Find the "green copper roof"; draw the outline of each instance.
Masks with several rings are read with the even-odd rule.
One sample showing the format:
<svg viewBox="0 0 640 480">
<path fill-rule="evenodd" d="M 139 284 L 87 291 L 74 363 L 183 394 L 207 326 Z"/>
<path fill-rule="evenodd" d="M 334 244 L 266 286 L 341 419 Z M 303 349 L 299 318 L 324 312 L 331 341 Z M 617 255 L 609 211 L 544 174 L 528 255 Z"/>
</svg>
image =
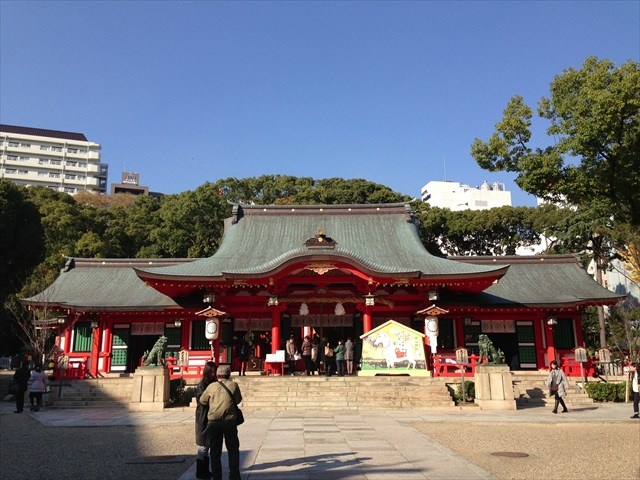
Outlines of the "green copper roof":
<svg viewBox="0 0 640 480">
<path fill-rule="evenodd" d="M 384 276 L 400 275 L 418 278 L 464 276 L 499 272 L 504 266 L 466 264 L 436 257 L 430 254 L 421 243 L 418 232 L 405 204 L 381 204 L 374 205 L 264 206 L 237 206 L 234 211 L 235 215 L 225 221 L 225 231 L 221 245 L 213 256 L 190 263 L 161 268 L 140 268 L 140 276 L 145 277 L 145 273 L 152 274 L 154 278 L 192 278 L 264 275 L 295 259 L 326 260 L 343 260 L 358 266 L 369 273 Z M 336 244 L 332 247 L 309 246 L 304 243 L 316 236 L 320 228 Z"/>
<path fill-rule="evenodd" d="M 547 256 L 465 257 L 449 257 L 453 260 L 478 264 L 509 265 L 509 271 L 496 283 L 477 295 L 467 295 L 457 300 L 456 304 L 503 306 L 537 306 L 581 304 L 611 304 L 625 297 L 607 290 L 592 279 L 581 266 L 576 255 L 551 255 Z"/>
<path fill-rule="evenodd" d="M 38 295 L 23 300 L 24 303 L 47 304 L 75 309 L 132 311 L 139 310 L 161 310 L 180 307 L 170 298 L 148 286 L 136 276 L 133 266 L 160 264 L 173 264 L 182 260 L 167 260 L 157 259 L 153 260 L 83 259 L 73 259 L 68 262 L 68 266 L 63 269 L 54 283 Z"/>
</svg>

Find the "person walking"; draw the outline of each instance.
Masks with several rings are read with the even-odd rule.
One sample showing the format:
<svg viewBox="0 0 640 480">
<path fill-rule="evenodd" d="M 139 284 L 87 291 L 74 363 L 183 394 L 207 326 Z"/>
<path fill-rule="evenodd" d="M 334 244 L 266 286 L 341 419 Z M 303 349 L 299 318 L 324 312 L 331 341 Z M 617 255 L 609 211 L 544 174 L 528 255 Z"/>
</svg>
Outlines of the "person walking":
<svg viewBox="0 0 640 480">
<path fill-rule="evenodd" d="M 547 380 L 547 385 L 549 389 L 550 395 L 555 397 L 555 403 L 553 413 L 557 415 L 559 404 L 563 407 L 562 413 L 568 412 L 568 410 L 563 399 L 566 395 L 569 387 L 568 379 L 563 371 L 559 369 L 558 363 L 556 361 L 552 361 L 550 365 L 551 366 L 551 370 Z"/>
<path fill-rule="evenodd" d="M 237 406 L 242 400 L 240 388 L 236 382 L 230 379 L 231 370 L 228 365 L 221 365 L 216 370 L 217 382 L 212 382 L 205 390 L 200 398 L 199 403 L 208 406 L 208 418 L 207 433 L 210 449 L 210 466 L 213 480 L 222 480 L 221 454 L 223 439 L 228 453 L 229 473 L 229 480 L 240 480 L 240 462 L 239 443 L 237 427 Z"/>
<path fill-rule="evenodd" d="M 344 345 L 345 347 L 345 355 L 344 355 L 346 367 L 346 371 L 347 375 L 353 375 L 354 371 L 354 345 L 351 339 L 352 338 L 348 338 Z"/>
<path fill-rule="evenodd" d="M 636 419 L 640 419 L 640 412 L 639 408 L 640 398 L 639 381 L 638 362 L 631 364 L 629 371 L 630 379 L 631 390 L 633 403 L 633 410 L 634 414 L 630 418 Z"/>
<path fill-rule="evenodd" d="M 312 375 L 315 371 L 315 373 L 320 374 L 319 367 L 319 357 L 318 353 L 320 344 L 320 340 L 317 334 L 315 334 L 313 339 L 311 343 L 312 343 L 311 355 L 312 367 Z"/>
<path fill-rule="evenodd" d="M 199 400 L 206 389 L 211 383 L 216 381 L 216 364 L 212 361 L 208 361 L 205 365 L 201 379 L 196 388 L 195 437 L 197 447 L 196 466 L 196 479 L 211 479 L 211 474 L 209 467 L 210 462 L 209 449 L 210 444 L 207 436 L 208 416 L 208 405 L 201 404 Z"/>
<path fill-rule="evenodd" d="M 45 375 L 40 365 L 36 365 L 35 369 L 31 372 L 29 390 L 30 410 L 35 412 L 39 411 L 42 405 L 42 398 L 43 394 L 46 390 L 47 380 Z"/>
<path fill-rule="evenodd" d="M 24 406 L 24 396 L 28 386 L 28 382 L 30 377 L 30 372 L 28 366 L 28 361 L 24 360 L 19 368 L 15 372 L 13 378 L 14 383 L 17 385 L 17 390 L 15 394 L 16 407 L 16 411 L 13 413 L 22 413 Z"/>
<path fill-rule="evenodd" d="M 337 375 L 340 376 L 344 376 L 345 370 L 345 354 L 346 350 L 342 339 L 338 340 L 338 344 L 334 350 L 335 359 L 336 363 Z"/>
<path fill-rule="evenodd" d="M 312 357 L 312 344 L 309 336 L 308 335 L 304 337 L 301 347 L 301 351 L 302 359 L 304 363 L 306 374 L 308 376 L 313 374 Z"/>
<path fill-rule="evenodd" d="M 295 343 L 295 340 L 292 334 L 289 339 L 286 343 L 286 349 L 287 359 L 289 367 L 289 374 L 294 376 L 296 368 L 296 361 L 295 357 L 298 353 L 297 347 Z"/>
</svg>

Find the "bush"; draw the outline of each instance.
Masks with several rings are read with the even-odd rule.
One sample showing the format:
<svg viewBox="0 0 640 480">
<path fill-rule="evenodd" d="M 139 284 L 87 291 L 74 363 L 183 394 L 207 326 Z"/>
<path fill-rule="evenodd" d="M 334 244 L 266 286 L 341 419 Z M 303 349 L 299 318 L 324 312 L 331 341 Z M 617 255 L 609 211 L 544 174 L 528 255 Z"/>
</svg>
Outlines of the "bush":
<svg viewBox="0 0 640 480">
<path fill-rule="evenodd" d="M 188 406 L 195 395 L 196 391 L 196 387 L 187 387 L 186 382 L 182 379 L 177 379 L 173 380 L 170 380 L 170 394 L 169 403 L 174 406 Z"/>
<path fill-rule="evenodd" d="M 626 382 L 618 383 L 592 382 L 585 383 L 585 389 L 590 398 L 598 402 L 605 402 L 609 401 L 618 402 L 623 402 L 625 398 Z"/>
<path fill-rule="evenodd" d="M 472 401 L 475 397 L 475 385 L 473 381 L 464 381 L 464 394 L 465 392 L 464 399 L 467 401 Z M 463 398 L 461 384 L 457 384 L 453 397 L 457 405 L 458 404 L 462 404 Z"/>
</svg>

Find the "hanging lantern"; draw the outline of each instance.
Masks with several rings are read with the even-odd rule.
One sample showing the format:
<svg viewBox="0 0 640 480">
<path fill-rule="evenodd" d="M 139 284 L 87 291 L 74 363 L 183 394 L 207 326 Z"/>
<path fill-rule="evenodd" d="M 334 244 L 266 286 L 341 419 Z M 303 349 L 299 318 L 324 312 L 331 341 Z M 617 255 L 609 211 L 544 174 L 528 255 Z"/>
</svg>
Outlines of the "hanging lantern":
<svg viewBox="0 0 640 480">
<path fill-rule="evenodd" d="M 437 337 L 439 333 L 438 322 L 437 317 L 433 316 L 426 316 L 425 319 L 425 329 L 427 336 L 432 337 Z"/>
<path fill-rule="evenodd" d="M 306 303 L 302 303 L 300 306 L 299 313 L 299 315 L 304 316 L 308 315 L 309 313 L 309 309 Z"/>
<path fill-rule="evenodd" d="M 337 316 L 341 316 L 345 314 L 345 310 L 343 305 L 341 304 L 343 303 L 338 302 L 335 307 L 334 312 L 335 315 Z"/>
<path fill-rule="evenodd" d="M 214 340 L 218 338 L 219 334 L 219 318 L 210 318 L 212 319 L 207 319 L 205 327 L 205 337 L 209 340 Z"/>
</svg>

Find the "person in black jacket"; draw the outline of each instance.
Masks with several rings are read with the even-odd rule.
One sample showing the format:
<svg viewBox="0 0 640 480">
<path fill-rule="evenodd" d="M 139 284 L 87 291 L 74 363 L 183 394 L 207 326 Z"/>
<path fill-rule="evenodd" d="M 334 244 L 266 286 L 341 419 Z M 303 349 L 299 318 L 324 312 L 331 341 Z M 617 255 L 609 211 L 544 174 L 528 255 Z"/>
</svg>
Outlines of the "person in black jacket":
<svg viewBox="0 0 640 480">
<path fill-rule="evenodd" d="M 28 367 L 28 361 L 23 361 L 20 368 L 18 368 L 14 374 L 13 379 L 17 385 L 18 389 L 15 395 L 16 407 L 16 411 L 13 413 L 22 413 L 24 406 L 24 396 L 26 391 L 28 387 L 28 383 L 31 373 Z"/>
<path fill-rule="evenodd" d="M 210 460 L 209 456 L 210 444 L 207 433 L 208 415 L 208 405 L 203 405 L 199 403 L 200 398 L 206 389 L 211 383 L 216 381 L 216 364 L 210 361 L 205 364 L 202 378 L 196 388 L 196 398 L 195 431 L 196 445 L 198 446 L 196 464 L 196 479 L 210 479 L 212 475 L 209 469 L 209 464 Z"/>
</svg>

